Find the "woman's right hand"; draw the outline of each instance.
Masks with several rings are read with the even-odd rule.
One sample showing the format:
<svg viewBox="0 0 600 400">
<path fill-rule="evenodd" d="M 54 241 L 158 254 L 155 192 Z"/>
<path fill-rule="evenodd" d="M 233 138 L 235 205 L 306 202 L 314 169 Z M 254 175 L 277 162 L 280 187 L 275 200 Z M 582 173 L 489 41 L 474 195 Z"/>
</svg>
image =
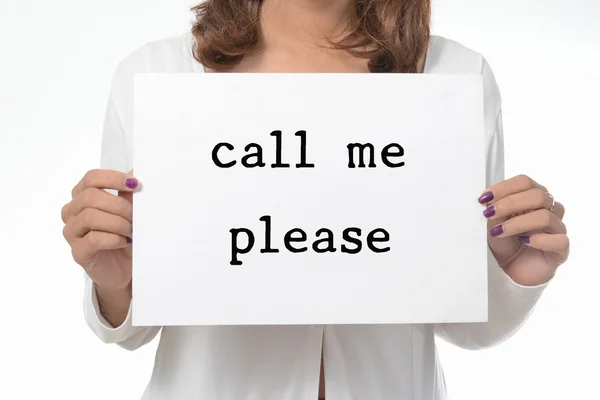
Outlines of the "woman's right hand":
<svg viewBox="0 0 600 400">
<path fill-rule="evenodd" d="M 132 233 L 132 192 L 139 188 L 139 181 L 130 175 L 110 170 L 90 170 L 72 190 L 72 200 L 63 207 L 61 213 L 64 224 L 63 235 L 71 247 L 74 260 L 81 265 L 97 287 L 107 291 L 119 291 L 130 287 L 132 275 L 131 239 Z M 118 195 L 111 194 L 103 189 L 118 190 Z"/>
</svg>

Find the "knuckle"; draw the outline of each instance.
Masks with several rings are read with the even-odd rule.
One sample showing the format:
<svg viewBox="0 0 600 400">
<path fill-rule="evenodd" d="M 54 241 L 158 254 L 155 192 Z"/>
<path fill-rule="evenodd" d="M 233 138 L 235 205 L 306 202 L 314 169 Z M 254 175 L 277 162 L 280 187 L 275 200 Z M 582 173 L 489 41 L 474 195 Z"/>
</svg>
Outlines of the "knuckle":
<svg viewBox="0 0 600 400">
<path fill-rule="evenodd" d="M 559 218 L 558 223 L 560 226 L 560 228 L 565 235 L 568 233 L 567 227 Z M 558 219 L 556 216 L 554 218 L 555 220 Z"/>
<path fill-rule="evenodd" d="M 122 238 L 118 235 L 114 234 L 109 234 L 111 235 L 106 235 L 106 239 L 107 245 L 109 248 L 115 248 L 120 245 L 121 239 Z"/>
<path fill-rule="evenodd" d="M 68 208 L 69 204 L 65 204 L 61 209 L 61 218 L 64 224 L 65 223 L 66 225 L 68 218 Z"/>
<path fill-rule="evenodd" d="M 132 230 L 132 223 L 124 219 L 123 218 L 120 222 L 120 226 L 119 228 L 121 233 L 129 234 Z"/>
<path fill-rule="evenodd" d="M 524 174 L 519 174 L 518 177 L 519 182 L 523 187 L 528 188 L 530 189 L 534 187 L 533 180 L 528 176 Z"/>
<path fill-rule="evenodd" d="M 556 208 L 558 209 L 557 213 L 558 217 L 562 220 L 564 217 L 566 213 L 566 209 L 562 204 L 557 202 Z"/>
<path fill-rule="evenodd" d="M 92 186 L 96 179 L 99 173 L 99 169 L 94 169 L 87 171 L 83 178 L 83 181 L 86 187 L 88 187 Z"/>
<path fill-rule="evenodd" d="M 80 252 L 78 248 L 74 247 L 71 248 L 71 253 L 72 257 L 75 261 L 77 263 L 81 265 L 81 261 Z"/>
<path fill-rule="evenodd" d="M 555 246 L 555 251 L 561 252 L 565 252 L 569 249 L 570 245 L 570 241 L 567 235 L 566 234 L 562 234 L 560 235 L 559 236 L 559 240 L 556 241 Z"/>
<path fill-rule="evenodd" d="M 132 216 L 133 211 L 133 207 L 131 203 L 125 200 L 120 202 L 119 210 L 122 214 L 124 216 L 130 219 Z"/>
<path fill-rule="evenodd" d="M 111 201 L 111 209 L 113 209 L 116 214 L 121 216 L 123 217 L 127 217 L 130 212 L 131 208 L 131 204 L 126 200 L 118 196 L 113 196 L 110 201 Z"/>
<path fill-rule="evenodd" d="M 552 223 L 552 214 L 549 210 L 545 209 L 541 211 L 541 222 L 543 227 L 549 227 Z"/>
<path fill-rule="evenodd" d="M 561 251 L 567 251 L 570 247 L 570 240 L 568 236 L 566 235 L 565 234 L 564 239 L 562 242 Z"/>
<path fill-rule="evenodd" d="M 86 251 L 85 244 L 81 242 L 80 242 L 76 245 L 71 247 L 71 253 L 72 257 L 75 261 L 75 262 L 81 266 L 84 266 L 85 262 L 85 257 Z"/>
<path fill-rule="evenodd" d="M 97 195 L 97 191 L 95 189 L 91 188 L 87 188 L 82 192 L 81 196 L 83 201 L 85 205 L 92 205 L 94 202 Z"/>
<path fill-rule="evenodd" d="M 85 249 L 80 246 L 79 247 L 73 248 L 71 252 L 73 258 L 75 262 L 87 272 L 87 268 L 89 263 L 89 260 Z"/>
<path fill-rule="evenodd" d="M 534 191 L 535 205 L 537 207 L 543 207 L 545 203 L 546 199 L 546 195 L 544 191 L 542 189 L 536 188 L 532 190 Z"/>
<path fill-rule="evenodd" d="M 101 235 L 98 233 L 100 232 L 92 231 L 86 235 L 85 239 L 87 244 L 91 250 L 94 250 L 98 248 L 101 244 Z"/>
<path fill-rule="evenodd" d="M 515 209 L 516 203 L 515 205 L 515 200 L 509 196 L 505 198 L 498 202 L 496 206 L 497 210 L 499 208 L 500 210 L 505 212 L 510 213 Z"/>
<path fill-rule="evenodd" d="M 80 215 L 81 215 L 82 222 L 84 226 L 89 227 L 93 225 L 95 220 L 95 213 L 93 209 L 89 208 L 85 208 L 81 213 Z"/>
<path fill-rule="evenodd" d="M 69 225 L 65 225 L 62 230 L 62 233 L 65 240 L 67 240 L 67 242 L 69 242 L 70 234 L 69 235 L 70 228 L 69 230 Z"/>
<path fill-rule="evenodd" d="M 82 181 L 86 187 L 90 186 L 90 182 L 91 183 L 93 178 L 92 173 L 92 171 L 88 171 L 84 176 L 82 179 Z"/>
</svg>

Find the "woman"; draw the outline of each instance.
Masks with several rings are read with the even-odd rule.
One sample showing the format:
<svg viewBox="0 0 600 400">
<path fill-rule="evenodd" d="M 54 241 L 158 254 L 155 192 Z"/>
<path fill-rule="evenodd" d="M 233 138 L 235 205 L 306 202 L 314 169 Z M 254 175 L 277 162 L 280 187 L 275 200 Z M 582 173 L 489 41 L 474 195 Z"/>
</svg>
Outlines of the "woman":
<svg viewBox="0 0 600 400">
<path fill-rule="evenodd" d="M 328 72 L 479 73 L 483 76 L 485 97 L 485 130 L 487 149 L 487 185 L 478 200 L 482 205 L 483 216 L 489 220 L 489 322 L 476 324 L 222 327 L 163 327 L 152 377 L 143 399 L 236 399 L 370 399 L 442 399 L 446 396 L 443 374 L 437 358 L 435 335 L 463 348 L 478 349 L 494 345 L 514 334 L 526 319 L 559 266 L 567 260 L 569 245 L 563 221 L 564 209 L 542 185 L 523 175 L 503 180 L 503 135 L 499 92 L 489 65 L 482 56 L 450 40 L 429 35 L 430 0 L 209 0 L 193 9 L 198 15 L 192 34 L 147 44 L 122 62 L 115 75 L 104 129 L 101 169 L 88 172 L 72 191 L 72 201 L 63 208 L 64 233 L 76 260 L 86 271 L 85 316 L 90 327 L 103 341 L 134 350 L 153 340 L 162 327 L 132 327 L 130 310 L 131 278 L 132 193 L 141 185 L 131 173 L 133 74 L 140 72 Z M 118 190 L 117 197 L 101 189 Z"/>
</svg>

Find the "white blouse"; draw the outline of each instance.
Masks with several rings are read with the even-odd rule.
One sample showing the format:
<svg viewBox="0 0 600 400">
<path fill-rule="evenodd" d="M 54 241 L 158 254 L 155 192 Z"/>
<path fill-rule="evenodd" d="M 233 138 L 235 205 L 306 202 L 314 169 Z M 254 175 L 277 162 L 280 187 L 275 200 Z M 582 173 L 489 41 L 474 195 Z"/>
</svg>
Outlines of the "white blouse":
<svg viewBox="0 0 600 400">
<path fill-rule="evenodd" d="M 93 284 L 86 274 L 84 301 L 85 319 L 92 330 L 101 340 L 133 351 L 151 341 L 161 332 L 153 374 L 142 398 L 148 400 L 170 399 L 177 400 L 197 399 L 210 400 L 317 400 L 321 355 L 323 350 L 327 400 L 437 400 L 446 399 L 446 388 L 435 345 L 436 336 L 463 348 L 480 349 L 494 345 L 513 335 L 527 319 L 547 284 L 534 287 L 525 287 L 515 283 L 503 271 L 488 250 L 489 302 L 489 319 L 488 323 L 397 325 L 326 325 L 294 326 L 132 327 L 131 310 L 122 326 L 113 327 L 101 316 Z M 190 56 L 194 37 L 186 35 L 146 44 L 125 59 L 119 66 L 115 74 L 106 116 L 102 147 L 101 168 L 126 172 L 132 169 L 133 75 L 140 72 L 165 73 L 203 73 L 205 69 Z M 502 122 L 500 93 L 490 67 L 481 55 L 445 38 L 432 36 L 424 73 L 481 73 L 484 81 L 485 131 L 487 150 L 487 184 L 491 185 L 504 179 Z M 450 262 L 460 263 L 459 259 Z"/>
</svg>

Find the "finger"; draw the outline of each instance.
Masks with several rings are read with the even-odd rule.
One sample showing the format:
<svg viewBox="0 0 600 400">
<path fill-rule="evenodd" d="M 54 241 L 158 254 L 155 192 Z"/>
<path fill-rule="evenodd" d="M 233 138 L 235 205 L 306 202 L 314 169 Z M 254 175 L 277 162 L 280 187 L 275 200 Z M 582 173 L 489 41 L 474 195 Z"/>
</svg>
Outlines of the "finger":
<svg viewBox="0 0 600 400">
<path fill-rule="evenodd" d="M 131 192 L 140 188 L 140 183 L 134 176 L 117 171 L 96 169 L 87 172 L 77 185 L 72 189 L 72 199 L 88 188 L 109 189 Z"/>
<path fill-rule="evenodd" d="M 70 243 L 76 239 L 81 238 L 92 231 L 99 231 L 121 235 L 127 237 L 131 237 L 132 233 L 132 223 L 123 217 L 92 208 L 86 208 L 75 217 L 71 219 L 64 229 L 64 233 L 65 237 Z"/>
<path fill-rule="evenodd" d="M 519 242 L 540 250 L 560 253 L 564 253 L 568 251 L 570 244 L 568 236 L 565 234 L 558 234 L 538 233 L 540 234 L 525 235 L 521 235 L 516 238 Z"/>
<path fill-rule="evenodd" d="M 129 202 L 129 203 L 133 203 L 133 192 L 129 191 L 119 191 L 118 194 L 118 196 L 123 198 Z M 133 175 L 134 171 L 133 169 L 128 173 L 131 175 Z"/>
<path fill-rule="evenodd" d="M 69 203 L 63 207 L 61 214 L 64 223 L 68 223 L 70 219 L 80 214 L 85 208 L 92 208 L 96 209 L 120 216 L 130 221 L 132 220 L 132 203 L 123 198 L 112 194 L 104 190 L 95 188 L 87 188 L 79 195 Z"/>
<path fill-rule="evenodd" d="M 133 203 L 133 192 L 119 191 L 118 194 L 118 196 L 126 201 L 130 204 L 132 205 Z"/>
<path fill-rule="evenodd" d="M 78 264 L 83 265 L 99 251 L 120 249 L 131 245 L 126 237 L 117 234 L 97 231 L 91 231 L 81 238 L 75 240 L 72 246 L 72 253 L 73 257 Z"/>
<path fill-rule="evenodd" d="M 546 188 L 539 184 L 529 177 L 525 175 L 519 175 L 512 178 L 505 180 L 494 185 L 485 190 L 478 200 L 482 204 L 489 204 L 511 195 L 533 189 L 539 189 L 547 192 Z"/>
<path fill-rule="evenodd" d="M 562 221 L 554 214 L 548 210 L 544 209 L 531 212 L 511 218 L 496 226 L 490 230 L 490 235 L 493 237 L 507 237 L 533 231 L 540 231 L 548 233 L 559 233 L 566 234 L 566 227 Z"/>
<path fill-rule="evenodd" d="M 566 211 L 564 205 L 561 203 L 556 201 L 555 206 L 552 212 L 560 219 L 562 220 L 564 218 L 565 212 Z"/>
<path fill-rule="evenodd" d="M 549 209 L 552 204 L 552 198 L 543 190 L 539 188 L 535 188 L 529 190 L 517 193 L 500 199 L 488 205 L 488 207 L 483 211 L 483 215 L 487 218 L 492 219 L 498 219 L 520 213 L 541 209 Z"/>
</svg>

